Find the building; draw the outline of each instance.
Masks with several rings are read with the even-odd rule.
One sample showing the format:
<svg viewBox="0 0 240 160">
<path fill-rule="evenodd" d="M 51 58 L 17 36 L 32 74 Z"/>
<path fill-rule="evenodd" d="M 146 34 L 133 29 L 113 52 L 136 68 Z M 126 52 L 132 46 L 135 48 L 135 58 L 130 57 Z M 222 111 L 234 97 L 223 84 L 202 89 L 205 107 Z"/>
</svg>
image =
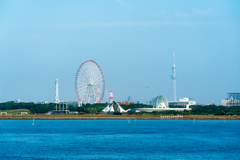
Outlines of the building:
<svg viewBox="0 0 240 160">
<path fill-rule="evenodd" d="M 19 99 L 15 100 L 15 103 L 20 103 L 21 101 L 22 100 Z"/>
<path fill-rule="evenodd" d="M 43 101 L 41 100 L 36 103 L 38 104 L 48 104 L 50 102 L 46 101 Z"/>
<path fill-rule="evenodd" d="M 130 95 L 128 98 L 128 102 L 132 102 L 132 97 Z"/>
<path fill-rule="evenodd" d="M 229 97 L 227 99 L 223 100 L 222 99 L 221 105 L 224 106 L 229 106 L 227 107 L 234 106 L 240 106 L 240 93 L 228 93 L 227 97 Z"/>
<path fill-rule="evenodd" d="M 169 105 L 172 106 L 177 106 L 192 105 L 196 105 L 197 104 L 196 101 L 189 100 L 189 98 L 181 98 L 183 99 L 179 99 L 179 101 L 169 101 Z"/>
<path fill-rule="evenodd" d="M 116 102 L 121 105 L 125 105 L 134 104 L 134 102 L 124 101 L 119 101 L 121 102 Z"/>
<path fill-rule="evenodd" d="M 70 106 L 77 107 L 81 107 L 82 105 L 82 101 L 69 101 L 64 103 L 67 103 L 68 108 Z"/>
<path fill-rule="evenodd" d="M 131 108 L 131 111 L 138 112 L 149 112 L 158 111 L 156 112 L 163 111 L 187 111 L 192 110 L 190 109 L 188 104 L 184 105 L 184 108 L 169 108 L 169 104 L 167 99 L 163 96 L 160 96 L 156 97 L 153 101 L 153 108 Z"/>
<path fill-rule="evenodd" d="M 169 108 L 168 101 L 164 96 L 160 96 L 156 97 L 153 101 L 153 108 Z"/>
</svg>

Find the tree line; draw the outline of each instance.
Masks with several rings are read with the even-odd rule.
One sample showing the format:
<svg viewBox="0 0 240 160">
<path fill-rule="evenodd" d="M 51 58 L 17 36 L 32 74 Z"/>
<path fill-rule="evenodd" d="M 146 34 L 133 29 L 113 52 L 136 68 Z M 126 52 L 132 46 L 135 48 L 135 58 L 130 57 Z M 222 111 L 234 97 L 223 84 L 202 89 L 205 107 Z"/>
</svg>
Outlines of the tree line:
<svg viewBox="0 0 240 160">
<path fill-rule="evenodd" d="M 36 113 L 47 113 L 49 111 L 54 110 L 56 105 L 54 104 L 56 103 L 40 104 L 36 104 L 32 102 L 30 103 L 24 103 L 22 102 L 18 103 L 14 103 L 14 101 L 9 101 L 11 102 L 0 103 L 0 110 L 5 110 L 22 109 L 29 109 L 31 113 L 35 114 Z"/>
<path fill-rule="evenodd" d="M 189 107 L 193 110 L 189 111 L 164 111 L 156 112 L 148 113 L 150 112 L 135 113 L 138 114 L 146 114 L 165 115 L 170 115 L 168 114 L 175 115 L 179 114 L 183 115 L 187 115 L 191 114 L 196 115 L 240 115 L 240 106 L 228 107 L 222 106 L 208 105 L 206 106 L 191 106 Z M 13 101 L 9 101 L 11 102 L 0 103 L 0 110 L 4 110 L 23 109 L 29 109 L 31 113 L 35 114 L 36 113 L 46 113 L 49 111 L 55 110 L 56 104 L 54 103 L 43 104 L 27 103 L 22 103 L 24 102 L 18 103 L 14 103 Z M 68 106 L 68 110 L 72 111 L 76 111 L 80 113 L 81 114 L 90 113 L 94 114 L 98 114 L 109 104 L 105 103 L 98 103 L 94 104 L 84 104 L 80 107 Z M 121 105 L 121 107 L 125 110 L 127 110 L 131 108 L 153 108 L 153 106 L 152 105 L 140 104 Z M 170 106 L 170 108 L 174 108 L 178 107 L 179 108 L 183 108 L 183 106 Z M 116 110 L 117 109 L 117 105 L 114 101 L 114 109 Z M 130 111 L 129 110 L 128 114 L 134 114 L 134 112 Z"/>
</svg>

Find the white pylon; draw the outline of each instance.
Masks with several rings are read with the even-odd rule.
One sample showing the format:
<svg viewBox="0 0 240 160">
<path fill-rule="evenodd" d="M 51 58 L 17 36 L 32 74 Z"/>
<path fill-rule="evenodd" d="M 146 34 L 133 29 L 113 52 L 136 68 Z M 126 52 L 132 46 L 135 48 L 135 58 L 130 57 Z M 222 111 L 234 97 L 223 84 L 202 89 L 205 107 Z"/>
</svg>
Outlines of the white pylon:
<svg viewBox="0 0 240 160">
<path fill-rule="evenodd" d="M 58 79 L 56 79 L 55 82 L 55 103 L 59 103 L 59 97 L 58 84 Z"/>
<path fill-rule="evenodd" d="M 175 101 L 176 101 L 176 74 L 175 59 L 175 49 L 173 52 L 173 63 L 172 72 L 172 76 L 171 77 L 173 81 L 173 85 L 172 90 L 173 88 L 172 93 L 172 100 Z"/>
</svg>

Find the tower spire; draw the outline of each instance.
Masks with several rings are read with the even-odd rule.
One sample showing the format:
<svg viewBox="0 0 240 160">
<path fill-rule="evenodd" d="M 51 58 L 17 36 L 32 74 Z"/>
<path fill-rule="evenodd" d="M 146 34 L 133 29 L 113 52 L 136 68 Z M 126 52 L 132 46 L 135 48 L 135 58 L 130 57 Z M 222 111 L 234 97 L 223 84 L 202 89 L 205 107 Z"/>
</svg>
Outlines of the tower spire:
<svg viewBox="0 0 240 160">
<path fill-rule="evenodd" d="M 175 68 L 175 49 L 173 52 L 173 65 Z"/>
<path fill-rule="evenodd" d="M 175 101 L 176 101 L 176 74 L 175 59 L 175 49 L 173 52 L 173 63 L 172 72 L 172 76 L 171 77 L 173 81 L 173 85 L 172 90 L 173 88 L 172 95 L 172 100 Z"/>
<path fill-rule="evenodd" d="M 58 84 L 58 79 L 56 79 L 55 82 L 55 103 L 59 103 L 59 97 Z"/>
</svg>

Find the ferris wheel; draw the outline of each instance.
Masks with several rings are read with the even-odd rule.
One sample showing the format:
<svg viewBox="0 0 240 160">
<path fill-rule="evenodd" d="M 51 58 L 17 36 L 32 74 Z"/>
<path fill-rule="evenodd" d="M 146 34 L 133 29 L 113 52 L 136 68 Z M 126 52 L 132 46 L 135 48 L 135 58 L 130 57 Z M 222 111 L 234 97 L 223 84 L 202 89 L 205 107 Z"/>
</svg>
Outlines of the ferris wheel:
<svg viewBox="0 0 240 160">
<path fill-rule="evenodd" d="M 86 60 L 88 61 L 83 62 L 80 67 L 79 67 L 76 75 L 75 84 L 75 90 L 78 101 L 80 101 L 85 104 L 88 103 L 101 103 L 104 95 L 105 87 L 105 81 L 103 73 L 100 67 L 95 61 L 91 60 Z"/>
</svg>

